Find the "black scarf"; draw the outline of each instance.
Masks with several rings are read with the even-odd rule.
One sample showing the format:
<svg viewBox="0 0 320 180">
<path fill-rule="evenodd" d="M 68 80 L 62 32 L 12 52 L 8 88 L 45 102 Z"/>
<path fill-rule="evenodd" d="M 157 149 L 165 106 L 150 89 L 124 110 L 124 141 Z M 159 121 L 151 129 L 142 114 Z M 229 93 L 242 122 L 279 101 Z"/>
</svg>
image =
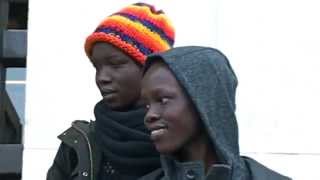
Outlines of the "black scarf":
<svg viewBox="0 0 320 180">
<path fill-rule="evenodd" d="M 113 111 L 106 106 L 101 100 L 100 102 L 96 104 L 94 111 L 96 119 L 96 124 L 95 128 L 96 132 L 96 139 L 102 150 L 104 158 L 121 174 L 124 174 L 137 176 L 141 176 L 151 171 L 160 167 L 159 155 L 150 139 L 148 131 L 145 127 L 143 121 L 146 111 L 142 108 L 138 108 L 125 112 Z"/>
</svg>

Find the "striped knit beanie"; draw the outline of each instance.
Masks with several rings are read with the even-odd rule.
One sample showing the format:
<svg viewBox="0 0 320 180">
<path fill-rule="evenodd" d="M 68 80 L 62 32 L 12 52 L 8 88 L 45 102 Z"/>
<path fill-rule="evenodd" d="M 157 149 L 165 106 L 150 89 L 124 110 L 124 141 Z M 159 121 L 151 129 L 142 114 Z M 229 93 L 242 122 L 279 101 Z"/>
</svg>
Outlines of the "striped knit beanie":
<svg viewBox="0 0 320 180">
<path fill-rule="evenodd" d="M 162 10 L 157 10 L 151 5 L 143 3 L 136 3 L 126 7 L 118 12 L 111 15 L 104 19 L 92 34 L 87 37 L 85 44 L 85 51 L 88 57 L 90 57 L 93 46 L 96 42 L 107 42 L 119 48 L 130 56 L 140 64 L 145 64 L 146 56 L 155 52 L 161 52 L 169 49 L 173 46 L 175 34 L 173 26 L 168 18 Z"/>
</svg>

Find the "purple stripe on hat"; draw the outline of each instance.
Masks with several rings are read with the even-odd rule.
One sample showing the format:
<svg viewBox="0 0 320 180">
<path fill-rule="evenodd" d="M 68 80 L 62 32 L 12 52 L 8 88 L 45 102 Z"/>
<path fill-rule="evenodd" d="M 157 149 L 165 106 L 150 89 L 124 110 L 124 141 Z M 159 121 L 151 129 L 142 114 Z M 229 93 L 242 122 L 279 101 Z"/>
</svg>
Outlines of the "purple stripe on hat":
<svg viewBox="0 0 320 180">
<path fill-rule="evenodd" d="M 140 18 L 131 14 L 119 12 L 112 15 L 119 15 L 127 18 L 131 20 L 132 21 L 136 21 L 140 23 L 152 31 L 155 32 L 165 41 L 171 46 L 172 46 L 174 42 L 173 39 L 166 35 L 166 33 L 160 28 L 155 25 L 151 22 L 147 20 L 143 19 Z"/>
<path fill-rule="evenodd" d="M 121 40 L 133 45 L 137 47 L 141 53 L 147 56 L 148 55 L 152 53 L 152 50 L 151 50 L 143 45 L 143 44 L 139 42 L 132 37 L 128 36 L 128 35 L 109 27 L 108 28 L 100 27 L 95 30 L 95 32 L 102 32 L 108 34 L 114 34 L 114 36 L 119 36 Z"/>
</svg>

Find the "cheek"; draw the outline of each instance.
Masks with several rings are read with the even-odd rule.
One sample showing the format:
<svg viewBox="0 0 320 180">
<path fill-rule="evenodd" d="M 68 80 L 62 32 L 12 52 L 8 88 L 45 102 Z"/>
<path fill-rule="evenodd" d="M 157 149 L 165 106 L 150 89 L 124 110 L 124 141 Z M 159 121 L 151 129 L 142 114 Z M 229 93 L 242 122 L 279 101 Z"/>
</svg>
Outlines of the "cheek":
<svg viewBox="0 0 320 180">
<path fill-rule="evenodd" d="M 192 136 L 199 133 L 200 131 L 200 127 L 201 127 L 200 125 L 201 121 L 198 115 L 195 110 L 191 108 L 191 105 L 188 105 L 190 106 L 186 109 L 185 118 L 185 122 L 183 122 L 187 125 L 187 129 L 188 129 L 191 136 Z"/>
<path fill-rule="evenodd" d="M 172 103 L 163 110 L 163 115 L 162 113 L 163 118 L 168 124 L 169 128 L 168 133 L 163 140 L 156 144 L 157 149 L 162 153 L 168 154 L 172 154 L 178 151 L 186 145 L 195 135 L 199 130 L 197 130 L 198 125 L 197 124 L 191 112 L 187 111 L 191 109 L 186 108 L 180 103 Z"/>
<path fill-rule="evenodd" d="M 122 72 L 126 74 L 125 75 L 121 77 L 119 77 L 118 82 L 118 84 L 120 87 L 124 97 L 130 99 L 134 99 L 138 97 L 136 96 L 140 96 L 142 76 L 140 72 L 134 71 L 131 70 L 131 71 Z"/>
<path fill-rule="evenodd" d="M 173 130 L 172 133 L 176 133 L 179 134 L 184 131 L 185 127 L 185 113 L 181 107 L 181 105 L 179 104 L 173 104 L 169 106 L 168 106 L 164 112 L 164 118 L 168 123 L 170 127 Z"/>
<path fill-rule="evenodd" d="M 141 84 L 142 76 L 136 74 L 132 74 L 127 77 L 126 78 L 123 83 L 125 84 L 123 85 L 127 87 L 125 88 L 129 88 L 130 91 L 139 91 L 140 93 L 141 88 Z"/>
<path fill-rule="evenodd" d="M 173 131 L 171 132 L 173 133 L 178 137 L 185 140 L 197 133 L 198 130 L 200 126 L 199 125 L 199 119 L 196 113 L 189 107 L 180 104 L 176 104 L 170 109 L 170 113 L 168 112 L 166 116 L 168 122 L 172 127 Z"/>
<path fill-rule="evenodd" d="M 121 78 L 122 83 L 129 85 L 131 85 L 131 86 L 137 83 L 139 83 L 140 85 L 142 78 L 142 74 L 140 70 L 135 68 L 128 68 L 124 69 L 120 72 L 118 78 L 119 76 L 119 81 Z"/>
<path fill-rule="evenodd" d="M 96 76 L 95 79 L 95 83 L 98 89 L 101 91 L 100 84 Z"/>
</svg>

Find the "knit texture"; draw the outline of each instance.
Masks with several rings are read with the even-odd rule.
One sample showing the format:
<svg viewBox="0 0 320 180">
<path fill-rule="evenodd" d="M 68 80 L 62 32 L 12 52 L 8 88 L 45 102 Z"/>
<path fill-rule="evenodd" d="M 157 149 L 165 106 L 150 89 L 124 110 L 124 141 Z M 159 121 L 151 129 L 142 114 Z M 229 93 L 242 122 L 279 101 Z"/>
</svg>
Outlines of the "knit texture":
<svg viewBox="0 0 320 180">
<path fill-rule="evenodd" d="M 144 108 L 138 107 L 125 112 L 114 111 L 108 108 L 102 99 L 95 107 L 94 112 L 96 118 L 95 131 L 95 138 L 103 153 L 103 164 L 108 164 L 114 169 L 115 173 L 100 174 L 105 177 L 100 179 L 113 179 L 108 176 L 132 176 L 126 179 L 137 179 L 135 177 L 139 177 L 160 167 L 160 161 L 159 154 L 156 150 L 153 143 L 151 141 L 149 134 L 150 133 L 144 125 L 143 119 L 146 112 Z M 114 178 L 118 180 L 123 178 Z"/>
<path fill-rule="evenodd" d="M 140 64 L 145 64 L 146 56 L 155 52 L 162 52 L 169 49 L 173 46 L 175 34 L 174 29 L 170 21 L 162 10 L 156 10 L 154 6 L 143 3 L 136 3 L 126 7 L 119 11 L 109 16 L 101 22 L 93 33 L 87 37 L 85 44 L 85 51 L 88 57 L 90 57 L 93 46 L 96 42 L 107 42 L 119 48 L 130 56 Z"/>
</svg>

